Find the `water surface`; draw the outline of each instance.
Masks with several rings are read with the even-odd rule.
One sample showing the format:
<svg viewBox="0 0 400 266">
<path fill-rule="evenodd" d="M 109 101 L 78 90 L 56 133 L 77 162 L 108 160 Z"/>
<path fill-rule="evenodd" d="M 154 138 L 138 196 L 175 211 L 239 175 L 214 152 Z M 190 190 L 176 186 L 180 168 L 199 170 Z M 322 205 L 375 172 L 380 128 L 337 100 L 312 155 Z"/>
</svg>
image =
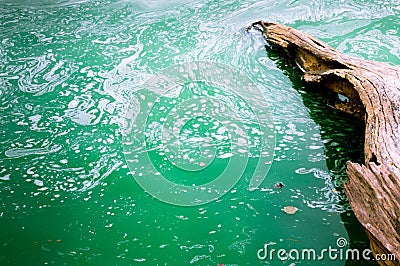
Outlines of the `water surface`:
<svg viewBox="0 0 400 266">
<path fill-rule="evenodd" d="M 342 188 L 347 160 L 362 161 L 363 127 L 352 119 L 330 109 L 319 94 L 311 93 L 304 88 L 292 66 L 272 51 L 266 51 L 264 41 L 258 33 L 244 30 L 248 25 L 259 19 L 284 23 L 314 35 L 343 52 L 362 58 L 399 64 L 400 46 L 399 27 L 400 5 L 394 1 L 267 1 L 61 1 L 16 1 L 0 0 L 0 110 L 1 117 L 0 152 L 0 265 L 131 265 L 216 265 L 220 263 L 238 265 L 283 265 L 280 261 L 259 261 L 257 251 L 267 243 L 274 243 L 276 248 L 313 248 L 317 250 L 336 245 L 337 238 L 343 237 L 360 250 L 368 247 L 368 240 L 351 210 Z M 147 175 L 139 161 L 136 169 L 128 169 L 124 156 L 122 130 L 125 112 L 132 98 L 148 77 L 172 65 L 191 61 L 206 61 L 222 63 L 242 72 L 263 92 L 274 120 L 276 145 L 274 161 L 266 179 L 256 191 L 248 191 L 249 168 L 242 179 L 222 198 L 206 205 L 187 207 L 174 206 L 154 199 L 135 182 L 134 175 Z M 345 260 L 325 260 L 314 265 L 345 265 Z M 296 206 L 299 210 L 294 216 L 281 211 L 286 206 Z M 217 147 L 222 154 L 230 152 L 222 144 Z M 280 189 L 273 188 L 277 181 L 286 185 Z M 314 263 L 299 261 L 295 265 L 309 265 Z M 188 145 L 188 153 L 196 151 L 195 147 Z M 180 179 L 180 175 L 171 173 L 170 178 Z M 219 172 L 217 167 L 207 178 Z M 346 262 L 352 266 L 363 262 Z M 191 183 L 183 178 L 176 182 Z M 165 102 L 167 109 L 173 103 Z"/>
</svg>

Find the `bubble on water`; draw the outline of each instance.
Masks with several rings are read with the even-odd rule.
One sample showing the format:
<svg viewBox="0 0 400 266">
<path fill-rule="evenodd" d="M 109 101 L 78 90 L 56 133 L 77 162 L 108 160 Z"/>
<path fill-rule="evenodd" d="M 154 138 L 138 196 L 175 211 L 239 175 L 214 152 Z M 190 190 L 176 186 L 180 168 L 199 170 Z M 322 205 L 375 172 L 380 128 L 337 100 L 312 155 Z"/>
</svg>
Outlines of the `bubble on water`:
<svg viewBox="0 0 400 266">
<path fill-rule="evenodd" d="M 132 125 L 124 133 L 124 154 L 131 170 L 135 172 L 136 166 L 131 164 L 134 154 L 138 160 L 142 162 L 155 159 L 159 160 L 155 165 L 152 161 L 142 164 L 146 167 L 143 175 L 138 174 L 134 176 L 137 182 L 148 192 L 156 198 L 185 205 L 189 204 L 200 204 L 217 199 L 229 190 L 238 180 L 246 167 L 247 162 L 251 156 L 265 162 L 259 164 L 263 169 L 257 167 L 250 182 L 250 187 L 257 187 L 266 176 L 265 169 L 266 161 L 273 162 L 264 156 L 272 158 L 273 152 L 265 153 L 266 150 L 273 149 L 274 141 L 271 125 L 272 120 L 267 111 L 259 111 L 266 108 L 265 99 L 248 78 L 233 70 L 228 71 L 229 67 L 207 62 L 193 62 L 195 63 L 177 65 L 162 71 L 147 81 L 141 90 L 137 90 L 131 106 L 136 109 L 127 110 L 127 118 L 132 120 L 126 123 Z M 190 186 L 170 182 L 167 171 L 173 169 L 195 174 L 199 171 L 205 170 L 204 166 L 212 168 L 218 160 L 223 160 L 228 164 L 219 177 L 203 185 L 191 182 Z M 153 183 L 157 183 L 166 189 L 153 191 Z M 132 153 L 133 150 L 141 150 L 146 146 L 146 153 Z M 246 148 L 250 149 L 258 156 L 252 156 Z M 136 101 L 144 96 L 147 102 Z M 161 174 L 148 177 L 149 172 Z M 153 151 L 157 151 L 158 158 L 153 156 Z M 225 84 L 221 84 L 221 80 L 230 80 Z M 147 169 L 154 166 L 159 169 Z M 166 167 L 161 165 L 163 160 Z M 232 87 L 225 87 L 228 83 Z"/>
<path fill-rule="evenodd" d="M 0 180 L 6 181 L 10 180 L 10 174 L 7 174 L 1 177 L 0 176 Z"/>
<path fill-rule="evenodd" d="M 35 185 L 39 186 L 43 186 L 44 184 L 45 183 L 41 180 L 39 180 L 35 179 L 34 182 Z"/>
<path fill-rule="evenodd" d="M 73 108 L 77 107 L 79 103 L 79 101 L 75 99 L 73 100 L 68 103 L 68 108 L 72 109 Z"/>
<path fill-rule="evenodd" d="M 218 158 L 225 159 L 233 156 L 233 153 L 224 153 L 220 155 L 219 154 Z"/>
</svg>

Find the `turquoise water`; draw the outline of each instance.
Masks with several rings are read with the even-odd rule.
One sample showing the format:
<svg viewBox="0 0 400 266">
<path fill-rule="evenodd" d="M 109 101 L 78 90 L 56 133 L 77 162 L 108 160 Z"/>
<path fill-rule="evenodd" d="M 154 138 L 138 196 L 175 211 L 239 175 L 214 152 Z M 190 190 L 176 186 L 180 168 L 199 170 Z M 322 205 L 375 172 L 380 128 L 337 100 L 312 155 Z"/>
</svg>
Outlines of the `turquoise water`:
<svg viewBox="0 0 400 266">
<path fill-rule="evenodd" d="M 281 22 L 315 35 L 339 50 L 357 57 L 399 64 L 400 47 L 399 26 L 400 5 L 394 1 L 250 1 L 246 2 L 224 1 L 52 1 L 0 1 L 0 107 L 1 111 L 0 158 L 0 265 L 219 265 L 294 265 L 372 265 L 371 262 L 337 260 L 282 262 L 277 259 L 261 261 L 257 257 L 258 250 L 268 243 L 275 249 L 312 248 L 318 250 L 337 246 L 337 239 L 343 236 L 349 243 L 346 247 L 363 249 L 368 247 L 368 241 L 350 208 L 341 185 L 345 177 L 346 160 L 362 161 L 363 126 L 352 119 L 334 111 L 325 104 L 322 95 L 305 90 L 294 67 L 266 44 L 257 32 L 246 32 L 245 27 L 259 19 Z M 153 175 L 141 159 L 128 167 L 124 151 L 126 112 L 133 99 L 140 99 L 137 92 L 148 78 L 176 64 L 196 61 L 224 64 L 248 77 L 264 96 L 274 125 L 274 162 L 264 168 L 268 174 L 257 190 L 248 191 L 249 181 L 260 157 L 251 156 L 241 179 L 222 197 L 204 205 L 179 206 L 158 200 L 142 189 L 135 180 Z M 218 176 L 229 160 L 232 148 L 228 133 L 223 132 L 223 122 L 216 116 L 215 121 L 191 120 L 183 127 L 184 137 L 203 137 L 209 132 L 219 158 L 198 168 L 185 171 L 175 167 L 159 153 L 151 151 L 151 143 L 135 152 L 146 155 L 165 177 L 174 182 L 186 185 L 207 183 Z M 182 90 L 180 94 L 162 99 L 154 108 L 155 116 L 147 122 L 162 121 L 162 106 L 171 111 L 176 104 L 173 100 L 189 100 L 203 90 L 208 98 L 215 85 L 196 83 L 193 89 Z M 240 98 L 228 97 L 226 102 L 242 116 L 258 112 Z M 188 142 L 182 156 L 200 158 L 202 146 Z M 246 129 L 253 138 L 260 125 L 250 123 Z M 299 211 L 291 216 L 281 210 L 286 206 L 295 206 Z M 261 146 L 247 144 L 250 155 L 258 153 Z M 281 188 L 273 188 L 278 181 L 285 185 Z M 200 130 L 190 131 L 198 123 Z"/>
</svg>

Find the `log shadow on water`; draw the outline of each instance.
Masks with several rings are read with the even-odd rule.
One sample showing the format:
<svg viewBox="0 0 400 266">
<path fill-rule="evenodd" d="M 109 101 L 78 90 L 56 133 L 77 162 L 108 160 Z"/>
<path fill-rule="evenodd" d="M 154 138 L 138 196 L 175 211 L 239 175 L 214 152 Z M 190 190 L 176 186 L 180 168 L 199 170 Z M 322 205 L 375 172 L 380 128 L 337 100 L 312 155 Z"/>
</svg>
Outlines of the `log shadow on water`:
<svg viewBox="0 0 400 266">
<path fill-rule="evenodd" d="M 346 197 L 343 186 L 343 182 L 347 179 L 346 170 L 346 162 L 350 161 L 362 164 L 364 160 L 364 147 L 365 125 L 363 121 L 356 119 L 352 116 L 342 111 L 337 110 L 332 107 L 332 103 L 346 99 L 340 99 L 338 95 L 328 90 L 323 90 L 320 85 L 314 85 L 306 84 L 302 79 L 303 74 L 297 65 L 293 64 L 288 55 L 272 45 L 265 45 L 267 55 L 276 65 L 291 81 L 295 90 L 301 95 L 303 103 L 309 110 L 309 115 L 321 128 L 321 138 L 324 142 L 327 167 L 328 167 L 334 186 L 341 199 L 340 203 L 346 211 L 341 213 L 341 219 L 348 233 L 350 246 L 351 249 L 358 249 L 360 253 L 360 260 L 356 261 L 350 260 L 346 261 L 346 265 L 379 265 L 371 261 L 363 261 L 361 257 L 362 251 L 369 248 L 369 239 L 364 229 L 355 216 Z"/>
</svg>

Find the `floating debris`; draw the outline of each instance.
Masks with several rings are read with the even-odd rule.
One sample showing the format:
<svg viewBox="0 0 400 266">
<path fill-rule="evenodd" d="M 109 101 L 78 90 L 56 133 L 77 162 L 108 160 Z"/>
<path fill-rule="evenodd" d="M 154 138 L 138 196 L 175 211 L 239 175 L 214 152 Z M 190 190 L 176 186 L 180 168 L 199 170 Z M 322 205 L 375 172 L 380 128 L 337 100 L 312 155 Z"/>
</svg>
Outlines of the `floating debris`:
<svg viewBox="0 0 400 266">
<path fill-rule="evenodd" d="M 283 188 L 281 187 L 285 186 L 282 182 L 278 182 L 274 184 L 274 188 Z"/>
<path fill-rule="evenodd" d="M 293 215 L 294 214 L 299 210 L 299 209 L 293 206 L 286 206 L 282 209 L 285 213 Z"/>
</svg>

